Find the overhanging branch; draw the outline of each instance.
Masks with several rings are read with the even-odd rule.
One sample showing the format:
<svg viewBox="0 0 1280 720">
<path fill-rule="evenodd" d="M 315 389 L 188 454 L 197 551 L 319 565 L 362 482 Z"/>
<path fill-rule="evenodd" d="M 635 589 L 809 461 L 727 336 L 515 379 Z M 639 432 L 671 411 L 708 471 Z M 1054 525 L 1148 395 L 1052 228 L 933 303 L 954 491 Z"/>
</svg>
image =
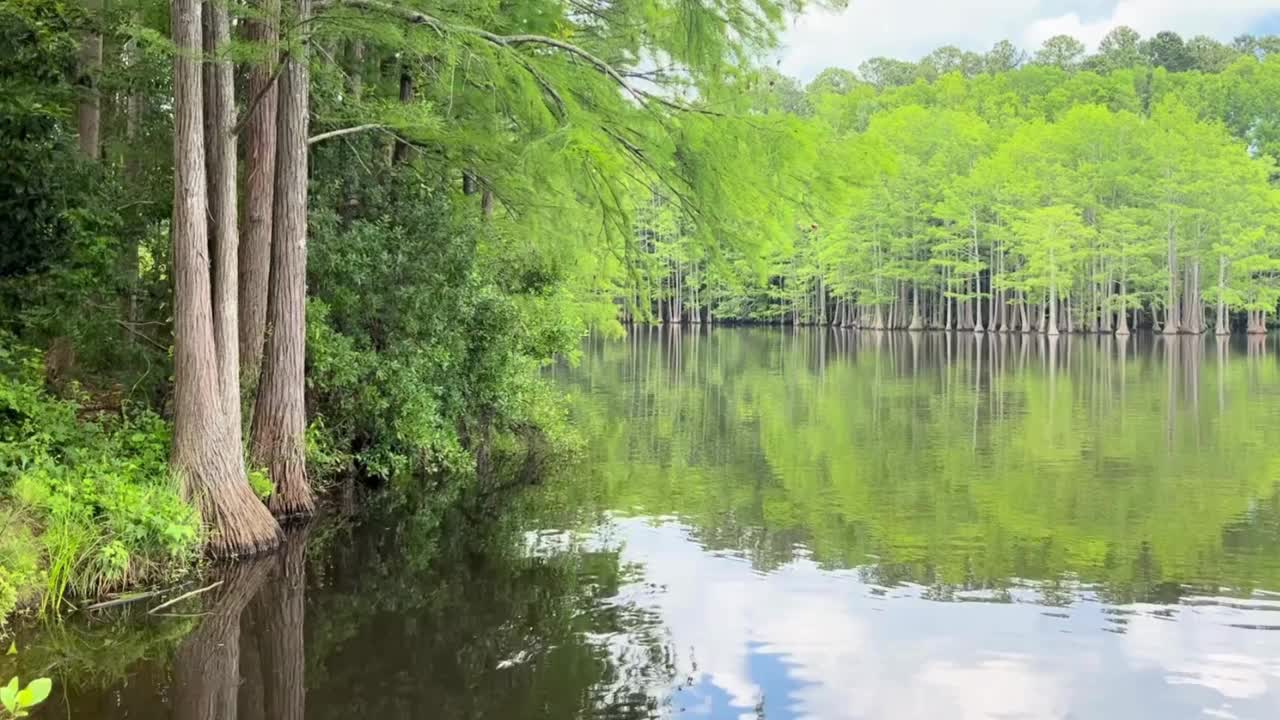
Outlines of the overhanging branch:
<svg viewBox="0 0 1280 720">
<path fill-rule="evenodd" d="M 635 87 L 617 70 L 608 63 L 586 50 L 571 43 L 546 36 L 533 34 L 499 35 L 479 28 L 451 25 L 433 16 L 414 10 L 400 7 L 378 0 L 318 0 L 313 7 L 317 12 L 332 8 L 345 8 L 362 9 L 389 14 L 400 18 L 412 24 L 427 26 L 442 35 L 453 33 L 476 36 L 496 46 L 512 50 L 524 45 L 533 45 L 551 48 L 579 58 L 615 83 L 627 93 L 642 104 L 655 103 L 675 110 L 714 116 L 720 116 L 717 112 L 687 105 Z"/>
<path fill-rule="evenodd" d="M 365 131 L 384 128 L 384 125 L 377 123 L 370 123 L 321 133 L 311 137 L 307 141 L 309 146 L 325 140 Z"/>
</svg>

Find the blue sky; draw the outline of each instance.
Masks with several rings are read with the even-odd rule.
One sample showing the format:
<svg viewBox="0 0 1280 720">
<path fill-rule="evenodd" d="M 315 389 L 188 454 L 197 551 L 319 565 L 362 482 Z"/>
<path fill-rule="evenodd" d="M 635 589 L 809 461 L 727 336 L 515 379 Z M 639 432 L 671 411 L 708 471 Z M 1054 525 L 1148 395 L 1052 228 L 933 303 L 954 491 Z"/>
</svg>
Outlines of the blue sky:
<svg viewBox="0 0 1280 720">
<path fill-rule="evenodd" d="M 784 47 L 777 57 L 781 71 L 807 80 L 827 66 L 855 68 L 865 59 L 880 55 L 915 60 L 938 46 L 952 44 L 967 50 L 984 51 L 1003 38 L 1031 51 L 1047 38 L 1060 33 L 1072 34 L 1092 47 L 1114 26 L 1122 23 L 1133 27 L 1147 37 L 1167 28 L 1188 37 L 1200 34 L 1226 40 L 1243 33 L 1280 33 L 1280 0 L 848 0 L 849 7 L 841 12 L 814 8 L 792 21 L 783 37 Z"/>
</svg>

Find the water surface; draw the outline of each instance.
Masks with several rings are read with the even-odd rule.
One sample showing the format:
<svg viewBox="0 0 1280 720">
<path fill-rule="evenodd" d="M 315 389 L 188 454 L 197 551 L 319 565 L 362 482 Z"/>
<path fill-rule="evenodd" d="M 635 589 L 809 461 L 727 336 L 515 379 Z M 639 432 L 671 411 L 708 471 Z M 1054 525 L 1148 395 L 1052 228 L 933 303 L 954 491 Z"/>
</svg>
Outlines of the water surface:
<svg viewBox="0 0 1280 720">
<path fill-rule="evenodd" d="M 277 557 L 240 567 L 188 617 L 146 618 L 140 610 L 31 637 L 21 663 L 54 668 L 65 691 L 46 716 L 97 718 L 894 718 L 1280 718 L 1280 374 L 1274 340 L 1252 339 L 989 335 L 703 328 L 639 330 L 623 341 L 587 341 L 579 364 L 552 369 L 586 438 L 583 466 L 524 494 L 500 522 L 439 526 L 406 518 L 314 531 Z"/>
</svg>

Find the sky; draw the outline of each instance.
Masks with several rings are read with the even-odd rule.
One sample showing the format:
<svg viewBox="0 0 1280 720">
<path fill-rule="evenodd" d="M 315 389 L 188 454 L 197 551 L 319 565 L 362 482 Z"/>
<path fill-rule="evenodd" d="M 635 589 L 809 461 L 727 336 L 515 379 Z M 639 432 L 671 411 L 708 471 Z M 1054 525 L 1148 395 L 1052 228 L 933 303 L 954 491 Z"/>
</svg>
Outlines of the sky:
<svg viewBox="0 0 1280 720">
<path fill-rule="evenodd" d="M 1280 0 L 847 0 L 848 8 L 840 12 L 815 7 L 789 22 L 777 60 L 780 71 L 807 81 L 828 66 L 856 69 L 863 60 L 880 55 L 913 61 L 942 45 L 953 45 L 982 53 L 1003 38 L 1031 52 L 1047 38 L 1064 33 L 1077 37 L 1092 49 L 1113 26 L 1128 25 L 1148 37 L 1162 30 L 1173 30 L 1187 38 L 1202 34 L 1226 41 L 1242 33 L 1280 33 Z"/>
</svg>

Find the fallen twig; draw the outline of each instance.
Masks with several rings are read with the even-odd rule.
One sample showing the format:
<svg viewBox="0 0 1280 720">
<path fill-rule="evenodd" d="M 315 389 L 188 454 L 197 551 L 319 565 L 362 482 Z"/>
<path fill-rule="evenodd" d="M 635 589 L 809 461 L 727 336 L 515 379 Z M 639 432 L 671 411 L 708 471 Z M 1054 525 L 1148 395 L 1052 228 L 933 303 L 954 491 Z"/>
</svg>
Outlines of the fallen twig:
<svg viewBox="0 0 1280 720">
<path fill-rule="evenodd" d="M 216 588 L 222 585 L 223 581 L 219 580 L 211 585 L 188 592 L 165 602 L 149 610 L 149 614 L 154 614 L 161 610 L 184 600 Z"/>
</svg>

